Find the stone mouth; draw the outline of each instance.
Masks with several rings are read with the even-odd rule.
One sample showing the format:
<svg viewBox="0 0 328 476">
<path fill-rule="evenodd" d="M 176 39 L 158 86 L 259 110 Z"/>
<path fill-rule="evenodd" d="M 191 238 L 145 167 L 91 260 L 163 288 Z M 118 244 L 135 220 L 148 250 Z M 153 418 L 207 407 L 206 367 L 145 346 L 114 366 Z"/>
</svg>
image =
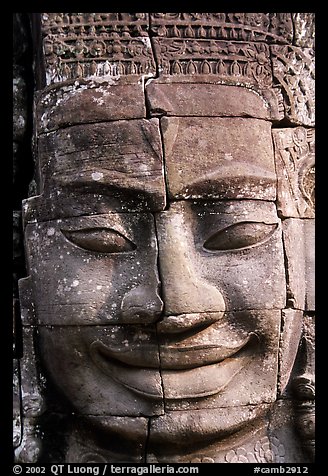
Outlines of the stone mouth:
<svg viewBox="0 0 328 476">
<path fill-rule="evenodd" d="M 131 391 L 150 399 L 160 399 L 164 398 L 171 399 L 199 398 L 216 394 L 223 390 L 237 373 L 241 371 L 252 359 L 256 353 L 256 345 L 259 341 L 255 333 L 250 333 L 247 337 L 241 340 L 233 346 L 226 347 L 209 343 L 205 343 L 187 347 L 165 346 L 160 346 L 160 357 L 159 357 L 157 345 L 145 345 L 142 351 L 143 358 L 140 354 L 140 348 L 135 351 L 118 349 L 113 350 L 98 340 L 93 342 L 90 346 L 90 354 L 95 365 L 108 376 Z"/>
</svg>

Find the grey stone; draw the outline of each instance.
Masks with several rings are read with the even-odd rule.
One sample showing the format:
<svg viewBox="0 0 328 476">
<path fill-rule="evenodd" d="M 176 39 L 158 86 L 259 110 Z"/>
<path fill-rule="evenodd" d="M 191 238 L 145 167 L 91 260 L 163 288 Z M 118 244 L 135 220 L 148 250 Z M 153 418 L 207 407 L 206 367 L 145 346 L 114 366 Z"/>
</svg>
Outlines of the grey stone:
<svg viewBox="0 0 328 476">
<path fill-rule="evenodd" d="M 106 123 L 73 126 L 64 130 L 59 130 L 40 137 L 38 144 L 41 178 L 41 189 L 43 197 L 48 199 L 52 206 L 43 220 L 63 216 L 93 213 L 100 209 L 104 212 L 112 210 L 126 211 L 131 209 L 131 202 L 149 210 L 159 210 L 165 207 L 165 186 L 160 135 L 158 119 L 140 120 L 130 121 L 117 121 Z"/>
<path fill-rule="evenodd" d="M 35 100 L 36 121 L 37 133 L 40 134 L 71 125 L 84 124 L 126 119 L 146 118 L 145 100 L 142 80 L 130 79 L 116 77 L 112 78 L 105 77 L 86 80 L 78 79 L 73 83 L 43 90 L 37 93 Z"/>
<path fill-rule="evenodd" d="M 315 246 L 315 229 L 314 220 L 308 220 L 292 218 L 283 221 L 283 237 L 286 256 L 286 265 L 288 276 L 288 280 L 289 298 L 291 303 L 294 308 L 306 310 L 315 310 L 315 301 L 314 297 L 315 291 L 315 262 L 314 258 Z"/>
<path fill-rule="evenodd" d="M 189 198 L 248 199 L 274 200 L 276 196 L 276 177 L 274 165 L 273 147 L 271 135 L 271 124 L 267 121 L 249 118 L 179 117 L 161 118 L 169 197 L 174 198 L 185 199 Z"/>
<path fill-rule="evenodd" d="M 72 403 L 76 411 L 82 415 L 109 416 L 153 416 L 163 413 L 163 399 L 160 374 L 158 366 L 157 347 L 156 342 L 150 340 L 149 347 L 151 353 L 143 358 L 141 348 L 147 334 L 140 331 L 133 336 L 128 329 L 109 326 L 40 326 L 39 330 L 40 336 L 39 344 L 41 357 L 49 376 L 56 386 Z M 133 353 L 129 347 L 129 343 L 139 349 L 139 362 L 133 359 Z M 152 359 L 153 368 L 147 368 L 146 364 Z M 54 355 L 60 355 L 61 359 L 54 359 Z M 139 344 L 132 338 L 139 339 Z M 125 363 L 126 358 L 130 364 Z"/>
<path fill-rule="evenodd" d="M 97 416 L 89 415 L 84 417 L 79 417 L 75 428 L 68 440 L 68 447 L 65 459 L 65 463 L 77 463 L 81 464 L 96 463 L 114 463 L 127 462 L 137 464 L 145 463 L 145 457 L 148 434 L 148 419 L 143 417 L 119 417 Z"/>
<path fill-rule="evenodd" d="M 243 405 L 254 405 L 272 402 L 276 399 L 278 370 L 278 355 L 281 312 L 272 310 L 248 310 L 237 312 L 226 313 L 219 322 L 208 326 L 193 337 L 189 338 L 184 334 L 165 337 L 165 343 L 160 345 L 161 372 L 166 411 L 205 409 L 210 409 Z M 172 365 L 174 353 L 181 354 Z M 200 358 L 196 364 L 195 360 L 196 350 Z M 171 362 L 167 359 L 171 355 Z M 204 350 L 208 349 L 206 356 Z"/>
<path fill-rule="evenodd" d="M 209 410 L 180 411 L 167 412 L 162 416 L 151 418 L 147 461 L 154 463 L 170 462 L 175 463 L 204 463 L 227 462 L 225 457 L 231 449 L 245 440 L 243 436 L 243 429 L 246 425 L 252 428 L 251 435 L 256 437 L 257 432 L 263 430 L 263 425 L 266 421 L 269 405 L 250 405 L 225 408 L 217 408 Z M 248 434 L 248 442 L 252 441 Z"/>
<path fill-rule="evenodd" d="M 224 116 L 237 117 L 250 117 L 262 119 L 282 119 L 279 104 L 279 99 L 274 90 L 256 90 L 238 86 L 217 84 L 217 82 L 209 83 L 207 79 L 203 80 L 199 78 L 188 81 L 173 76 L 168 78 L 164 81 L 160 79 L 150 79 L 146 84 L 146 95 L 152 115 L 185 116 L 201 116 L 220 117 Z"/>
<path fill-rule="evenodd" d="M 279 357 L 279 370 L 278 391 L 280 396 L 284 391 L 289 381 L 295 361 L 297 353 L 300 343 L 302 334 L 303 312 L 299 310 L 289 309 L 284 309 L 282 312 L 282 327 L 280 340 Z"/>
<path fill-rule="evenodd" d="M 156 225 L 159 247 L 159 259 L 165 315 L 190 313 L 217 312 L 248 309 L 280 309 L 285 307 L 285 275 L 281 231 L 274 203 L 252 200 L 242 201 L 197 201 L 183 201 L 172 203 L 169 210 L 156 214 Z"/>
<path fill-rule="evenodd" d="M 28 265 L 33 287 L 33 294 L 37 320 L 39 324 L 61 325 L 131 324 L 150 324 L 157 320 L 162 311 L 163 303 L 158 293 L 159 281 L 157 266 L 157 243 L 155 237 L 154 219 L 151 214 L 129 213 L 110 213 L 105 215 L 78 217 L 48 221 L 41 223 L 27 225 L 25 234 L 28 253 Z"/>
</svg>

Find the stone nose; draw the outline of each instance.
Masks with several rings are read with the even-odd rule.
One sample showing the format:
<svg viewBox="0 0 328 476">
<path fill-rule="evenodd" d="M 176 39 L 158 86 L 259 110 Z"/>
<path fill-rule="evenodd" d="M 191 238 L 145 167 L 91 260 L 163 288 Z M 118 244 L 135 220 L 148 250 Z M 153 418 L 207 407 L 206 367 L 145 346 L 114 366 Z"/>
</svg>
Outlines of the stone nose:
<svg viewBox="0 0 328 476">
<path fill-rule="evenodd" d="M 139 285 L 127 292 L 123 298 L 121 305 L 121 322 L 128 324 L 150 324 L 156 322 L 162 314 L 164 304 L 157 291 L 157 286 L 143 285 Z"/>
<path fill-rule="evenodd" d="M 162 294 L 165 305 L 164 310 L 164 315 L 171 315 L 195 313 L 206 313 L 219 312 L 223 314 L 226 308 L 224 299 L 219 289 L 208 282 L 202 277 L 202 271 L 198 260 L 193 237 L 190 231 L 182 216 L 168 212 L 163 212 L 156 217 L 156 222 L 158 234 L 159 254 L 159 264 L 162 287 Z"/>
</svg>

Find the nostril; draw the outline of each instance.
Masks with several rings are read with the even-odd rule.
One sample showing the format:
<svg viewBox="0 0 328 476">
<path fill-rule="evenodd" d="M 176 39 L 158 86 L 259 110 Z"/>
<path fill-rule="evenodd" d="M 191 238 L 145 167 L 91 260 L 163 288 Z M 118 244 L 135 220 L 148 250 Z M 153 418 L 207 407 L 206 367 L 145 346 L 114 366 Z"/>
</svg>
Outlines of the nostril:
<svg viewBox="0 0 328 476">
<path fill-rule="evenodd" d="M 149 286 L 138 286 L 127 292 L 123 298 L 121 305 L 121 322 L 137 324 L 135 323 L 146 324 L 156 322 L 162 313 L 164 304 L 160 297 L 155 289 Z"/>
</svg>

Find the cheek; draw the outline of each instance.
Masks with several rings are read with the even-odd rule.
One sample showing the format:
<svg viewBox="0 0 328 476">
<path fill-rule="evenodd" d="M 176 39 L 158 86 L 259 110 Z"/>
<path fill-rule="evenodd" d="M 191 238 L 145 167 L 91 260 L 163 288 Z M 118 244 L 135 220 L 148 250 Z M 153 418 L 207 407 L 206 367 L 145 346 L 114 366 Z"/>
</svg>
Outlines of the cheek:
<svg viewBox="0 0 328 476">
<path fill-rule="evenodd" d="M 121 305 L 124 295 L 132 288 L 145 279 L 143 262 L 145 258 L 140 253 L 136 252 L 113 256 L 98 255 L 87 253 L 62 242 L 59 247 L 51 247 L 40 246 L 33 248 L 29 261 L 38 323 L 42 324 L 69 325 L 98 324 L 114 323 L 119 321 Z"/>
<path fill-rule="evenodd" d="M 199 268 L 206 279 L 220 290 L 224 297 L 227 311 L 250 309 L 256 310 L 265 309 L 282 309 L 285 305 L 286 294 L 285 273 L 282 243 L 278 240 L 269 244 L 242 252 L 212 253 L 202 253 L 199 259 Z"/>
</svg>

